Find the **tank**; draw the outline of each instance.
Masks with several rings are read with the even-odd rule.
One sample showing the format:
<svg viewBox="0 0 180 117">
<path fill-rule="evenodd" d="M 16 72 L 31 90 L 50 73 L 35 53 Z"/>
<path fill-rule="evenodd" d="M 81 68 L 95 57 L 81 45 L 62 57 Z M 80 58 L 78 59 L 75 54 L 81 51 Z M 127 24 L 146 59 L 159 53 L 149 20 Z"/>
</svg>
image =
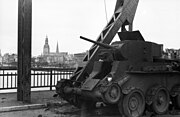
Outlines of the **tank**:
<svg viewBox="0 0 180 117">
<path fill-rule="evenodd" d="M 93 43 L 101 47 L 101 48 L 98 52 L 98 59 L 93 62 L 93 68 L 91 72 L 84 74 L 84 80 L 80 82 L 73 77 L 69 79 L 65 79 L 58 82 L 56 86 L 56 91 L 59 96 L 73 105 L 80 108 L 84 105 L 90 109 L 95 107 L 97 102 L 101 102 L 107 105 L 111 105 L 118 106 L 120 114 L 124 115 L 127 117 L 139 117 L 143 115 L 146 111 L 152 112 L 157 115 L 165 114 L 170 111 L 170 107 L 173 107 L 175 109 L 180 109 L 180 61 L 176 59 L 167 59 L 163 58 L 163 45 L 151 42 L 145 41 L 139 31 L 134 31 L 132 32 L 120 32 L 119 35 L 121 41 L 114 42 L 110 45 L 98 42 L 88 39 L 84 37 L 80 37 L 80 38 Z"/>
</svg>

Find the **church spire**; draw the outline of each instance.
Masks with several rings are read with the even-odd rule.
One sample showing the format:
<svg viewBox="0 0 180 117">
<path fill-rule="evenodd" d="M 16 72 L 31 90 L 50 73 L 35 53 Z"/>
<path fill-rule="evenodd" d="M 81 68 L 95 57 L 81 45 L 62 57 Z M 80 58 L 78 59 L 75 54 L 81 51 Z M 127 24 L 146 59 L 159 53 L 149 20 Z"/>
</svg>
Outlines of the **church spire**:
<svg viewBox="0 0 180 117">
<path fill-rule="evenodd" d="M 46 34 L 45 44 L 48 44 L 48 36 Z"/>
<path fill-rule="evenodd" d="M 43 53 L 44 55 L 48 55 L 50 52 L 50 48 L 48 42 L 48 36 L 46 35 L 44 48 L 43 49 Z"/>
<path fill-rule="evenodd" d="M 57 41 L 56 52 L 57 53 L 59 53 L 59 50 L 58 43 Z"/>
</svg>

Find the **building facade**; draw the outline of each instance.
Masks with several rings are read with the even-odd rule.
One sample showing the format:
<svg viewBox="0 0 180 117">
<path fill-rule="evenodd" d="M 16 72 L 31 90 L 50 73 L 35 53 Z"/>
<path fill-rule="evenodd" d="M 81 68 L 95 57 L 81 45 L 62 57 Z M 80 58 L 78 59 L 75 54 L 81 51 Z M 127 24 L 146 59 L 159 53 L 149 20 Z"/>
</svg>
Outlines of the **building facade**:
<svg viewBox="0 0 180 117">
<path fill-rule="evenodd" d="M 2 66 L 3 60 L 3 58 L 1 54 L 1 49 L 0 52 L 0 66 Z"/>
<path fill-rule="evenodd" d="M 167 49 L 165 50 L 166 56 L 166 58 L 171 59 L 180 59 L 180 49 Z"/>
<path fill-rule="evenodd" d="M 50 52 L 50 48 L 48 42 L 48 37 L 46 35 L 45 42 L 43 49 L 43 55 L 48 55 Z"/>
<path fill-rule="evenodd" d="M 59 52 L 59 50 L 58 41 L 56 47 L 56 52 L 52 52 L 50 51 L 50 47 L 48 42 L 48 38 L 46 35 L 45 42 L 45 43 L 43 47 L 43 55 L 42 56 L 45 62 L 47 62 L 49 64 L 63 64 L 66 60 L 66 56 L 69 54 L 66 52 Z"/>
</svg>

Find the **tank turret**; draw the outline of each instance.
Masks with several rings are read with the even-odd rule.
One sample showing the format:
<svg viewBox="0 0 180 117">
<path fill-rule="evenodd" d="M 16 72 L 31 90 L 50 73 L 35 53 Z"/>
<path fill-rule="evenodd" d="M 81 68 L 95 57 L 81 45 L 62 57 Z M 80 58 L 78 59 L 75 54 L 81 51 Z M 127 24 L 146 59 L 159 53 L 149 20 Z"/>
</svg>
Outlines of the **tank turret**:
<svg viewBox="0 0 180 117">
<path fill-rule="evenodd" d="M 124 37 L 125 37 L 128 39 L 123 39 L 123 41 L 120 41 L 112 43 L 112 45 L 110 45 L 94 41 L 90 39 L 80 36 L 81 39 L 94 43 L 106 49 L 101 49 L 99 53 L 105 53 L 110 53 L 108 55 L 112 54 L 113 58 L 114 61 L 119 60 L 127 60 L 132 62 L 139 61 L 152 61 L 157 58 L 160 58 L 162 55 L 162 46 L 163 45 L 150 42 L 147 42 L 141 39 L 140 41 L 137 37 L 140 35 L 141 35 L 139 31 L 135 31 L 130 33 L 129 32 L 125 33 L 123 33 Z M 134 38 L 132 37 L 128 38 L 124 35 L 130 35 L 128 34 L 133 34 Z M 142 35 L 141 37 L 143 38 Z M 102 54 L 98 54 L 100 55 Z"/>
<path fill-rule="evenodd" d="M 104 48 L 99 50 L 99 54 L 98 55 L 100 60 L 109 61 L 111 61 L 120 59 L 122 59 L 120 60 L 125 59 L 121 54 L 120 50 L 119 52 L 120 49 L 119 48 L 112 45 L 110 45 L 94 41 L 90 39 L 86 38 L 82 36 L 79 37 L 82 39 L 98 45 L 98 46 L 102 46 L 100 47 Z"/>
</svg>

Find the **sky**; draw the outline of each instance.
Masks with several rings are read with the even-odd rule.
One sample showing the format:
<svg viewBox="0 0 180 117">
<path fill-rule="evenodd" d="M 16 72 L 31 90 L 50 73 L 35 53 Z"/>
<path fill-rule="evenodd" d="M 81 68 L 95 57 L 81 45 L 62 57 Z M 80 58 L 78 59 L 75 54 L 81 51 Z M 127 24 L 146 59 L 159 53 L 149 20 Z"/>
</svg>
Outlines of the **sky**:
<svg viewBox="0 0 180 117">
<path fill-rule="evenodd" d="M 81 40 L 78 36 L 84 36 L 91 39 L 96 40 L 99 35 L 107 23 L 105 9 L 104 0 L 32 0 L 32 55 L 35 56 L 42 54 L 46 35 L 48 36 L 50 48 L 50 52 L 55 52 L 57 43 L 58 43 L 60 52 L 67 52 L 71 54 L 75 53 L 84 52 L 89 49 L 92 45 L 91 43 Z M 133 30 L 140 30 L 145 40 L 148 41 L 155 42 L 160 44 L 164 44 L 164 48 L 169 48 L 180 49 L 180 6 L 180 0 L 139 0 L 139 2 L 134 20 Z M 18 4 L 18 0 L 0 0 L 0 49 L 2 54 L 9 53 L 17 53 L 17 40 Z M 113 14 L 115 6 L 116 0 L 106 0 L 107 13 L 108 21 Z M 116 36 L 114 40 L 119 40 Z"/>
</svg>

